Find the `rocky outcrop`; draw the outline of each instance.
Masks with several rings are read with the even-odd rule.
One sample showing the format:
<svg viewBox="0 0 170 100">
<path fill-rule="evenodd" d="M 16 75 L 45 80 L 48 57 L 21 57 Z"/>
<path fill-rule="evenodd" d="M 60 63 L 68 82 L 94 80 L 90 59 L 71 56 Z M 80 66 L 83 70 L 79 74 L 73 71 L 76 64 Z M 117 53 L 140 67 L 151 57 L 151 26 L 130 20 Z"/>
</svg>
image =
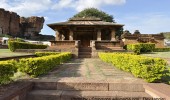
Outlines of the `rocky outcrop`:
<svg viewBox="0 0 170 100">
<path fill-rule="evenodd" d="M 25 37 L 28 37 L 37 36 L 43 27 L 44 19 L 43 17 L 39 17 L 34 16 L 30 17 L 27 18 L 23 17 L 20 18 L 21 30 L 24 34 Z"/>
<path fill-rule="evenodd" d="M 25 17 L 21 17 L 16 13 L 3 10 L 5 9 L 0 8 L 0 35 L 3 34 L 7 34 L 14 37 L 26 37 L 30 38 L 29 37 L 38 35 L 42 28 L 43 28 L 44 18 L 42 17 L 38 17 L 34 16 L 26 18 Z"/>
</svg>

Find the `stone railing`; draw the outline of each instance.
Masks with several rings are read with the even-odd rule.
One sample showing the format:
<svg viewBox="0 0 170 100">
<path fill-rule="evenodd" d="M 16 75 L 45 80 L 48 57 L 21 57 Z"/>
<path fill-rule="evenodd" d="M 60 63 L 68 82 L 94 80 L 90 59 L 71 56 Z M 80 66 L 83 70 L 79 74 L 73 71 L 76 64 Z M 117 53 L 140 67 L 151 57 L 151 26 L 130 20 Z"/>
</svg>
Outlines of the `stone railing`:
<svg viewBox="0 0 170 100">
<path fill-rule="evenodd" d="M 123 50 L 123 42 L 121 41 L 117 41 L 103 40 L 99 41 L 95 40 L 91 40 L 90 42 L 90 46 L 92 49 L 92 57 L 98 57 L 98 52 L 111 52 L 116 50 L 120 51 L 118 50 Z"/>
<path fill-rule="evenodd" d="M 78 49 L 80 45 L 80 41 L 79 40 L 75 40 L 69 41 L 70 40 L 65 40 L 63 41 L 49 41 L 51 42 L 51 46 L 47 49 L 54 50 L 58 50 L 60 52 L 72 52 L 72 53 L 75 58 L 78 57 Z"/>
<path fill-rule="evenodd" d="M 99 48 L 104 48 L 117 47 L 122 47 L 123 45 L 121 41 L 117 41 L 103 40 L 99 41 L 93 40 L 91 40 L 90 45 L 92 48 L 101 49 Z"/>
<path fill-rule="evenodd" d="M 78 40 L 68 41 L 70 40 L 66 40 L 62 41 L 50 41 L 51 43 L 51 47 L 49 48 L 55 47 L 56 49 L 59 48 L 57 49 L 68 48 L 76 48 L 74 47 L 78 48 L 80 44 L 80 41 Z"/>
</svg>

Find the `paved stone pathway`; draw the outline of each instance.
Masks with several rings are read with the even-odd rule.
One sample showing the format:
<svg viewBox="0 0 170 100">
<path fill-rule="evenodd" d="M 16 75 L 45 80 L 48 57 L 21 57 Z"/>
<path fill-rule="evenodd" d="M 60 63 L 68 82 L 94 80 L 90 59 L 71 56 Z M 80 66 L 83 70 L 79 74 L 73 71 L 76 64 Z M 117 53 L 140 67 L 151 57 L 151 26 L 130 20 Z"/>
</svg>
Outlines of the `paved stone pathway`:
<svg viewBox="0 0 170 100">
<path fill-rule="evenodd" d="M 140 80 L 141 81 L 143 80 L 136 78 L 130 73 L 122 71 L 118 69 L 110 64 L 106 63 L 102 61 L 98 58 L 86 58 L 84 59 L 72 59 L 72 60 L 57 67 L 53 70 L 47 74 L 43 76 L 42 76 L 39 78 L 46 79 L 58 79 L 67 78 L 71 79 L 72 78 L 76 78 L 84 80 L 94 80 L 98 81 L 105 80 L 103 81 L 120 80 L 138 81 Z"/>
</svg>

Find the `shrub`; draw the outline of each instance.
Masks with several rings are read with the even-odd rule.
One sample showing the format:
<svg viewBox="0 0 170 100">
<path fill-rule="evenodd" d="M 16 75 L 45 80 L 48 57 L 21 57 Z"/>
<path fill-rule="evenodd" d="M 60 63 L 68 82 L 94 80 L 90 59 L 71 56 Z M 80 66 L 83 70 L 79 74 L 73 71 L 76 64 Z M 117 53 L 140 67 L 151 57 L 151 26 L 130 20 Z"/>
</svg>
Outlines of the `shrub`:
<svg viewBox="0 0 170 100">
<path fill-rule="evenodd" d="M 8 41 L 8 48 L 13 52 L 17 49 L 46 49 L 47 47 L 47 45 L 42 45 L 34 44 L 23 42 L 12 41 Z"/>
<path fill-rule="evenodd" d="M 11 79 L 9 78 L 12 77 L 17 70 L 16 65 L 16 61 L 12 60 L 8 60 L 10 61 L 0 61 L 0 84 L 5 84 L 9 83 Z"/>
<path fill-rule="evenodd" d="M 115 67 L 117 67 L 122 70 L 129 72 L 130 72 L 136 77 L 142 78 L 143 79 L 147 81 L 148 82 L 156 82 L 160 80 L 164 75 L 164 72 L 166 68 L 167 62 L 165 60 L 158 58 L 145 57 L 145 56 L 136 55 L 116 53 L 99 53 L 99 55 L 100 59 L 101 59 L 106 62 L 112 63 Z"/>
<path fill-rule="evenodd" d="M 60 53 L 62 54 L 52 55 L 46 56 L 34 58 L 22 59 L 19 60 L 19 70 L 22 72 L 24 72 L 32 76 L 32 77 L 36 77 L 42 74 L 46 73 L 56 66 L 57 65 L 63 63 L 65 61 L 70 59 L 71 57 L 71 53 Z"/>
<path fill-rule="evenodd" d="M 139 43 L 135 44 L 128 44 L 127 46 L 127 50 L 131 50 L 135 52 L 133 53 L 140 54 L 142 52 L 149 52 L 154 51 L 155 47 L 155 44 L 153 43 Z"/>
<path fill-rule="evenodd" d="M 60 54 L 60 52 L 35 52 L 35 55 L 38 57 L 46 56 L 53 55 Z"/>
<path fill-rule="evenodd" d="M 170 51 L 170 48 L 156 48 L 155 47 L 154 52 L 165 52 Z"/>
</svg>

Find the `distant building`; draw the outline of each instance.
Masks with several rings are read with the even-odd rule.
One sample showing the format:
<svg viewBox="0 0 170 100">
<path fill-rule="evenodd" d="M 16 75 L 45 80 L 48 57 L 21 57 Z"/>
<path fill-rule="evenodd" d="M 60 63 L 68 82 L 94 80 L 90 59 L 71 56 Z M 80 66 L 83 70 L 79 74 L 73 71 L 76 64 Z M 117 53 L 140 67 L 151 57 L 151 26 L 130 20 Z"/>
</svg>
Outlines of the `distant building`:
<svg viewBox="0 0 170 100">
<path fill-rule="evenodd" d="M 165 46 L 170 46 L 170 40 L 166 39 L 164 40 L 165 42 L 164 41 Z"/>
</svg>

